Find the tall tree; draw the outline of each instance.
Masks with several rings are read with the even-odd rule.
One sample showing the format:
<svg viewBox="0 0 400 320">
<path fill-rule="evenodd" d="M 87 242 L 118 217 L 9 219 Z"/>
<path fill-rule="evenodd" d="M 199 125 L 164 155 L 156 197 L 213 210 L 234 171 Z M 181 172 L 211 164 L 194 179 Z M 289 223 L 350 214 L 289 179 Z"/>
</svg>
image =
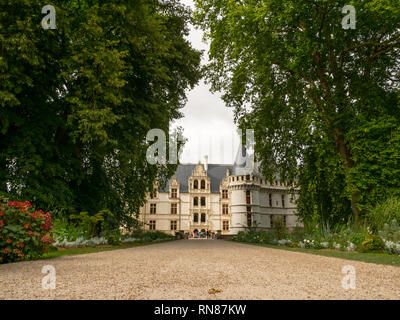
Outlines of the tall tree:
<svg viewBox="0 0 400 320">
<path fill-rule="evenodd" d="M 350 201 L 354 221 L 358 222 L 359 210 L 358 203 L 363 191 L 351 176 L 359 158 L 355 156 L 356 148 L 352 143 L 354 130 L 361 120 L 376 115 L 377 111 L 393 115 L 393 121 L 398 121 L 399 106 L 396 100 L 399 87 L 400 29 L 400 7 L 397 0 L 338 1 L 332 0 L 290 0 L 286 1 L 258 0 L 233 1 L 228 0 L 197 0 L 197 21 L 211 41 L 208 75 L 214 90 L 224 90 L 224 99 L 227 105 L 234 108 L 239 122 L 255 129 L 257 154 L 263 162 L 265 175 L 272 176 L 277 169 L 284 179 L 292 180 L 296 177 L 299 162 L 304 162 L 311 142 L 325 139 L 332 142 L 339 157 L 346 183 L 346 193 Z M 343 29 L 342 22 L 344 15 L 341 9 L 347 5 L 354 5 L 356 12 L 356 29 Z"/>
<path fill-rule="evenodd" d="M 152 189 L 156 178 L 165 179 L 173 173 L 176 166 L 150 165 L 146 159 L 146 133 L 153 128 L 159 128 L 168 133 L 170 122 L 182 116 L 180 110 L 186 99 L 185 90 L 194 86 L 200 78 L 200 52 L 194 50 L 186 39 L 191 12 L 177 1 L 123 0 L 112 1 L 90 0 L 57 0 L 52 2 L 56 10 L 57 30 L 45 30 L 41 27 L 42 7 L 38 1 L 26 0 L 4 0 L 0 6 L 0 177 L 2 192 L 34 201 L 38 206 L 48 209 L 64 209 L 70 212 L 85 211 L 94 213 L 108 208 L 120 224 L 130 225 L 135 221 L 131 217 L 144 202 L 146 192 Z"/>
</svg>

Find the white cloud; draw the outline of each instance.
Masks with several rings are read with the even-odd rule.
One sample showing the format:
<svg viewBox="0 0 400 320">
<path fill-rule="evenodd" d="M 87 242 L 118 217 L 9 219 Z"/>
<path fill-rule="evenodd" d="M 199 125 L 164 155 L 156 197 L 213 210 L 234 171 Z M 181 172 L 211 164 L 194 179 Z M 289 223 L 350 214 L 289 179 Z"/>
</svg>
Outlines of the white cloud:
<svg viewBox="0 0 400 320">
<path fill-rule="evenodd" d="M 174 126 L 182 126 L 184 129 L 184 136 L 188 139 L 180 158 L 180 163 L 197 163 L 200 159 L 203 163 L 205 154 L 209 156 L 209 163 L 222 163 L 226 164 L 233 163 L 238 148 L 239 140 L 233 118 L 233 110 L 227 108 L 221 98 L 221 94 L 213 94 L 209 91 L 211 87 L 202 81 L 196 88 L 187 93 L 188 99 L 186 106 L 182 110 L 184 117 L 174 123 Z M 208 45 L 202 41 L 202 32 L 192 27 L 188 38 L 194 48 L 206 51 L 202 61 L 207 63 L 207 57 Z M 182 0 L 182 3 L 194 8 L 193 0 Z"/>
</svg>

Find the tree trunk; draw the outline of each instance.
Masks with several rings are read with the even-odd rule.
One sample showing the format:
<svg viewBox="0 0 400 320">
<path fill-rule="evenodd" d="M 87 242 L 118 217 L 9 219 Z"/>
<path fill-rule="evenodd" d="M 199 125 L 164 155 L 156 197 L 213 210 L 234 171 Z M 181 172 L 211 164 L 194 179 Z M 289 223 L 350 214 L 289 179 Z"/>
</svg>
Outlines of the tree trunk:
<svg viewBox="0 0 400 320">
<path fill-rule="evenodd" d="M 335 128 L 335 132 L 334 137 L 337 147 L 340 156 L 344 162 L 344 168 L 345 176 L 347 177 L 349 173 L 350 169 L 354 167 L 354 162 L 351 157 L 350 151 L 347 145 L 346 144 L 345 139 L 339 128 Z M 359 211 L 357 207 L 356 208 L 356 203 L 359 196 L 358 192 L 354 192 L 351 196 L 351 207 L 353 215 L 355 225 L 359 225 Z"/>
</svg>

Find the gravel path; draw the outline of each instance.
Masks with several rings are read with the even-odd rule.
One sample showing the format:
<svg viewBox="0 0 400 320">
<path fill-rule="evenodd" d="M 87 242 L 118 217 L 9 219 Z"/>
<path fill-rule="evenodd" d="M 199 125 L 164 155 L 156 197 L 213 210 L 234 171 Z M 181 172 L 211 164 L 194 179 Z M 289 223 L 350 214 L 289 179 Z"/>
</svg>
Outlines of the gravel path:
<svg viewBox="0 0 400 320">
<path fill-rule="evenodd" d="M 183 240 L 106 252 L 63 257 L 54 259 L 0 265 L 0 299 L 400 299 L 400 268 L 287 251 L 217 240 Z M 56 267 L 57 279 L 56 290 L 44 290 L 41 286 L 43 275 L 41 271 L 44 264 Z M 341 283 L 344 276 L 341 272 L 344 265 L 353 265 L 356 271 L 356 290 L 344 290 Z M 223 290 L 215 294 L 208 293 L 211 288 Z"/>
</svg>

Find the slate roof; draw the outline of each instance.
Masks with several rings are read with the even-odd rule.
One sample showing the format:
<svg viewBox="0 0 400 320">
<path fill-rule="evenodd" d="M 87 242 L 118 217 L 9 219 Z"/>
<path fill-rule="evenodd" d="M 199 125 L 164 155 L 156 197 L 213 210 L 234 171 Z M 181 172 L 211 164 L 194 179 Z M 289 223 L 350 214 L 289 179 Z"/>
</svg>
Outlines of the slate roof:
<svg viewBox="0 0 400 320">
<path fill-rule="evenodd" d="M 246 146 L 240 145 L 233 165 L 212 164 L 208 164 L 208 169 L 207 174 L 210 179 L 211 183 L 211 193 L 220 193 L 219 187 L 221 182 L 226 175 L 226 169 L 230 169 L 230 175 L 243 175 L 252 174 L 264 179 L 261 173 L 252 166 L 249 168 L 246 167 L 246 160 L 249 156 L 246 150 Z M 177 170 L 174 175 L 176 178 L 180 186 L 180 192 L 187 193 L 189 188 L 188 187 L 189 179 L 195 169 L 197 165 L 195 164 L 179 164 Z M 173 177 L 168 181 L 168 182 L 164 188 L 159 188 L 159 192 L 169 192 L 169 185 Z M 277 173 L 276 177 L 279 179 L 279 175 Z M 258 167 L 262 163 L 258 162 Z"/>
<path fill-rule="evenodd" d="M 207 174 L 210 179 L 211 183 L 211 193 L 219 193 L 219 187 L 221 182 L 226 175 L 226 171 L 227 167 L 232 173 L 233 165 L 208 164 L 208 169 Z M 174 175 L 179 183 L 180 187 L 180 192 L 186 193 L 188 190 L 189 177 L 191 176 L 196 166 L 195 164 L 180 164 L 175 174 Z M 159 192 L 168 192 L 170 183 L 172 178 L 168 182 L 164 188 L 160 188 Z"/>
<path fill-rule="evenodd" d="M 250 158 L 247 152 L 246 147 L 242 145 L 240 145 L 237 153 L 233 167 L 232 175 L 246 175 L 251 174 L 255 175 L 260 176 L 259 172 L 257 171 L 251 163 L 247 163 L 247 162 L 251 162 L 251 160 L 246 158 Z"/>
</svg>

